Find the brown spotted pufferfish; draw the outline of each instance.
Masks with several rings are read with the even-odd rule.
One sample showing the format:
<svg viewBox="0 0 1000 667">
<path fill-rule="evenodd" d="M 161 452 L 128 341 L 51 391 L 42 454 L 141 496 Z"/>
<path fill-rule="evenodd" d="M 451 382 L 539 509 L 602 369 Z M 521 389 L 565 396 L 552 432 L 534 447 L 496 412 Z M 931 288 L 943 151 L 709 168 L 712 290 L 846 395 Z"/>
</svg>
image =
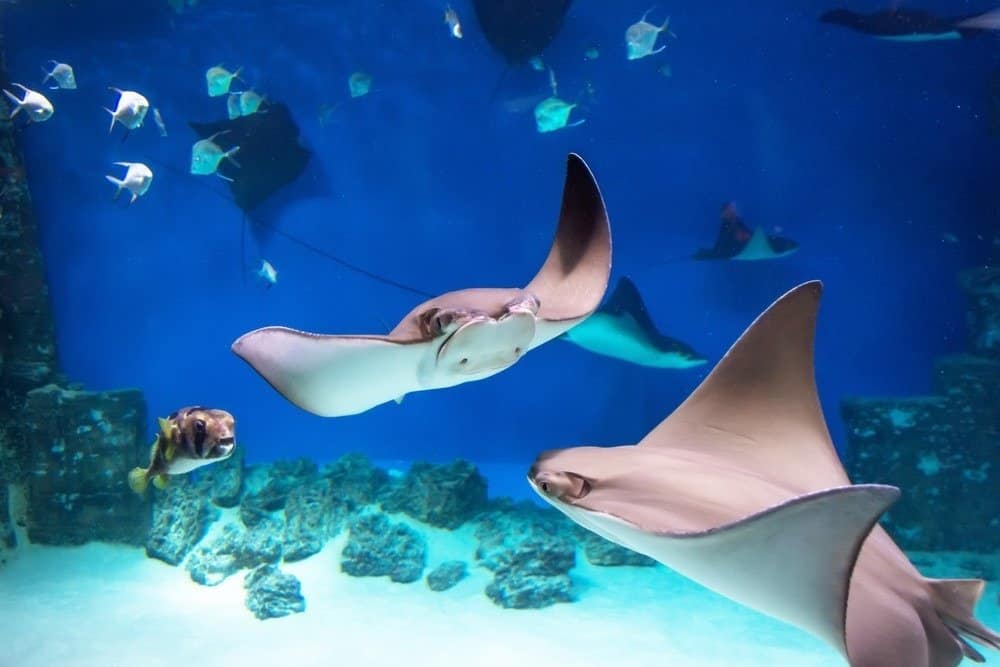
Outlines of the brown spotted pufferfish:
<svg viewBox="0 0 1000 667">
<path fill-rule="evenodd" d="M 149 464 L 147 468 L 137 467 L 129 472 L 128 481 L 130 488 L 140 495 L 144 494 L 151 480 L 156 488 L 163 489 L 168 485 L 169 476 L 187 473 L 197 468 L 227 459 L 235 449 L 235 420 L 231 414 L 223 410 L 193 406 L 180 409 L 166 418 L 159 418 L 159 432 L 151 447 Z"/>
</svg>

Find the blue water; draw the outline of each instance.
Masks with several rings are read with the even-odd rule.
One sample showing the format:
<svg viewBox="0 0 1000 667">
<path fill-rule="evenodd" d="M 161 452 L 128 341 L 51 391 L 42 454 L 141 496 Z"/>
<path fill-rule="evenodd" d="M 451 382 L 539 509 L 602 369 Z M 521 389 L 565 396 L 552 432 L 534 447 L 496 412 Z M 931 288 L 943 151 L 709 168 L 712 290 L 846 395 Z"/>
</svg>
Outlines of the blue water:
<svg viewBox="0 0 1000 667">
<path fill-rule="evenodd" d="M 454 0 L 466 38 L 449 37 L 439 1 L 333 3 L 211 0 L 180 16 L 153 0 L 143 5 L 114 1 L 12 7 L 7 15 L 8 67 L 14 79 L 38 88 L 41 64 L 50 58 L 74 64 L 79 90 L 50 93 L 57 110 L 51 121 L 24 129 L 23 139 L 58 329 L 60 360 L 68 376 L 92 389 L 141 387 L 153 417 L 194 402 L 228 409 L 238 417 L 238 436 L 251 461 L 298 456 L 327 458 L 357 449 L 377 458 L 473 459 L 527 464 L 542 449 L 582 443 L 617 444 L 636 441 L 684 398 L 708 370 L 666 371 L 629 366 L 556 340 L 490 380 L 418 394 L 353 417 L 322 419 L 292 407 L 228 349 L 243 332 L 271 323 L 327 333 L 383 333 L 421 298 L 364 278 L 272 234 L 258 232 L 249 244 L 248 262 L 264 256 L 279 269 L 279 283 L 268 291 L 245 277 L 240 256 L 241 217 L 222 180 L 186 174 L 194 134 L 185 121 L 224 118 L 225 99 L 205 96 L 203 72 L 212 65 L 241 66 L 256 90 L 289 106 L 314 157 L 307 175 L 257 213 L 272 225 L 387 277 L 433 292 L 476 286 L 520 286 L 530 279 L 548 250 L 558 211 L 566 153 L 579 152 L 594 170 L 609 208 L 614 238 L 614 276 L 632 276 L 660 328 L 715 360 L 766 305 L 797 282 L 820 277 L 827 285 L 818 333 L 818 383 L 835 440 L 844 441 L 837 403 L 844 395 L 915 394 L 929 390 L 932 357 L 965 349 L 964 304 L 954 278 L 959 269 L 988 261 L 1000 204 L 1000 153 L 986 129 L 986 79 L 1000 61 L 996 38 L 914 45 L 881 42 L 816 22 L 826 2 L 674 3 L 657 8 L 651 21 L 669 14 L 678 37 L 658 56 L 630 62 L 624 58 L 623 30 L 648 8 L 646 0 L 615 3 L 577 0 L 543 60 L 555 70 L 561 96 L 573 100 L 590 80 L 597 97 L 573 112 L 587 123 L 545 136 L 536 132 L 530 112 L 510 113 L 503 103 L 548 92 L 547 76 L 527 68 L 506 72 L 477 27 L 470 2 Z M 732 199 L 750 226 L 778 227 L 803 245 L 798 254 L 770 263 L 702 263 L 673 261 L 714 241 L 720 208 Z M 161 140 L 151 119 L 125 142 L 108 132 L 109 85 L 142 91 L 163 114 L 170 136 Z M 115 160 L 145 161 L 156 174 L 151 190 L 133 206 L 112 202 L 113 189 L 103 178 Z M 924 2 L 922 7 L 947 13 L 986 11 L 990 2 Z M 372 94 L 350 99 L 346 79 L 357 69 L 373 75 Z M 325 128 L 318 123 L 320 108 L 338 104 Z M 871 12 L 882 4 L 857 0 L 854 9 Z M 592 44 L 601 49 L 598 61 L 583 59 Z M 672 79 L 656 71 L 669 62 Z"/>
</svg>

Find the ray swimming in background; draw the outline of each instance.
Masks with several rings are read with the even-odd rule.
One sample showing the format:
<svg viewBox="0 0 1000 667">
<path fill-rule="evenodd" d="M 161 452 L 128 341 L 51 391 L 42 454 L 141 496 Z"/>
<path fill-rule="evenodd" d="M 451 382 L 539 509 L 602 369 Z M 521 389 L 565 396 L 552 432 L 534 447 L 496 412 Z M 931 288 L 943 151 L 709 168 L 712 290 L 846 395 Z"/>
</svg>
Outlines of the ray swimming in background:
<svg viewBox="0 0 1000 667">
<path fill-rule="evenodd" d="M 1000 650 L 1000 636 L 980 623 L 972 613 L 985 585 L 978 579 L 929 579 L 922 576 L 876 521 L 901 494 L 894 486 L 851 485 L 825 425 L 814 378 L 814 337 L 822 285 L 811 281 L 795 288 L 776 301 L 742 335 L 698 388 L 669 416 L 636 445 L 551 450 L 539 455 L 528 474 L 529 485 L 545 500 L 580 525 L 609 540 L 650 557 L 732 600 L 798 627 L 826 642 L 854 667 L 955 667 L 964 656 L 980 662 L 984 658 L 967 640 Z"/>
<path fill-rule="evenodd" d="M 611 236 L 605 206 L 591 171 L 579 156 L 569 155 L 561 211 L 555 238 L 543 266 L 524 288 L 472 288 L 446 293 L 414 307 L 388 335 L 321 335 L 274 326 L 251 331 L 234 342 L 231 348 L 290 402 L 314 414 L 331 417 L 358 414 L 412 392 L 453 386 L 489 377 L 515 364 L 525 353 L 564 333 L 594 312 L 605 294 L 611 266 Z"/>
<path fill-rule="evenodd" d="M 986 31 L 1000 29 L 1000 9 L 982 14 L 965 15 L 956 17 L 939 17 L 927 11 L 903 8 L 894 8 L 866 14 L 859 13 L 845 9 L 835 9 L 824 13 L 819 17 L 821 22 L 837 25 L 881 39 L 906 42 L 919 42 L 964 39 L 975 37 Z"/>
<path fill-rule="evenodd" d="M 621 277 L 611 296 L 594 314 L 562 335 L 562 339 L 591 352 L 642 366 L 658 368 L 683 369 L 703 365 L 708 361 L 685 343 L 661 334 L 653 323 L 637 288 L 629 278 Z"/>
<path fill-rule="evenodd" d="M 520 65 L 541 54 L 560 31 L 564 18 L 573 0 L 473 0 L 476 19 L 489 44 L 501 55 L 509 65 Z"/>
<path fill-rule="evenodd" d="M 760 227 L 752 230 L 744 224 L 734 204 L 728 203 L 722 211 L 720 229 L 713 248 L 698 250 L 693 257 L 697 260 L 721 260 L 754 261 L 774 259 L 794 253 L 799 247 L 796 242 L 784 237 L 769 235 Z"/>
</svg>

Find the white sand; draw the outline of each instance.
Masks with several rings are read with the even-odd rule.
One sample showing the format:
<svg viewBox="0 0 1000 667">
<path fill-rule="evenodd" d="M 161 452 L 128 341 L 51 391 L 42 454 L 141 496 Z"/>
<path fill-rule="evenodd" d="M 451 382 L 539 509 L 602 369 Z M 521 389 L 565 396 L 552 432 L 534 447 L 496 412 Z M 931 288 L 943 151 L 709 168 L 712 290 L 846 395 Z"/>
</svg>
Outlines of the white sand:
<svg viewBox="0 0 1000 667">
<path fill-rule="evenodd" d="M 345 665 L 477 666 L 512 665 L 635 666 L 814 667 L 843 665 L 837 655 L 809 636 L 729 602 L 662 568 L 596 568 L 580 557 L 573 574 L 581 600 L 540 610 L 506 610 L 495 606 L 482 592 L 490 574 L 472 566 L 471 576 L 444 594 L 430 591 L 423 582 L 403 585 L 381 578 L 352 578 L 339 572 L 339 554 L 346 538 L 343 534 L 314 557 L 282 568 L 300 578 L 307 605 L 305 613 L 258 622 L 245 607 L 241 572 L 214 589 L 191 582 L 186 571 L 146 558 L 141 550 L 101 544 L 72 548 L 25 546 L 0 573 L 0 663 L 3 667 L 146 666 L 279 665 L 289 667 Z M 451 558 L 471 560 L 474 545 L 468 528 L 452 533 L 422 528 L 430 541 L 429 567 Z M 998 626 L 995 586 L 981 605 L 981 617 Z"/>
</svg>

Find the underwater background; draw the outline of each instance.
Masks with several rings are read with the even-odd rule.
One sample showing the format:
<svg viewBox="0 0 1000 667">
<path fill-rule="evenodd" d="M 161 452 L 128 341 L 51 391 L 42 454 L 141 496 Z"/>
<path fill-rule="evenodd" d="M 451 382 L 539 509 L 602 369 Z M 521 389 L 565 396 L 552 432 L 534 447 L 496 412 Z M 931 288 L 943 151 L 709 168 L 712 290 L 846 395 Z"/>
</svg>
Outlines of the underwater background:
<svg viewBox="0 0 1000 667">
<path fill-rule="evenodd" d="M 304 176 L 253 213 L 262 220 L 373 272 L 435 294 L 470 285 L 521 286 L 544 258 L 557 218 L 565 155 L 578 151 L 595 171 L 614 229 L 614 276 L 631 276 L 660 329 L 715 361 L 762 308 L 792 285 L 816 277 L 827 285 L 818 343 L 818 383 L 836 443 L 845 442 L 836 404 L 844 394 L 912 394 L 927 390 L 932 357 L 961 349 L 965 340 L 964 306 L 954 287 L 957 269 L 986 262 L 996 251 L 1000 155 L 988 131 L 988 76 L 1000 57 L 994 38 L 914 45 L 883 42 L 817 22 L 825 3 L 758 2 L 660 7 L 649 20 L 672 19 L 665 53 L 626 62 L 623 32 L 648 6 L 576 1 L 544 57 L 565 99 L 580 99 L 580 126 L 538 134 L 529 109 L 549 92 L 547 72 L 507 67 L 478 30 L 471 7 L 456 6 L 467 34 L 452 40 L 437 2 L 229 2 L 214 0 L 175 14 L 165 2 L 14 5 L 5 13 L 8 70 L 31 82 L 47 58 L 74 63 L 79 90 L 54 94 L 58 110 L 51 121 L 22 133 L 65 374 L 89 388 L 141 387 L 153 416 L 193 403 L 223 406 L 236 414 L 249 461 L 300 455 L 325 459 L 360 448 L 374 457 L 529 461 L 538 450 L 572 444 L 633 442 L 662 418 L 703 378 L 710 365 L 679 371 L 634 367 L 557 342 L 489 381 L 417 394 L 348 419 L 318 419 L 288 404 L 227 349 L 239 334 L 271 323 L 327 333 L 380 333 L 423 298 L 359 276 L 260 227 L 240 258 L 241 215 L 220 179 L 187 174 L 194 134 L 186 122 L 225 118 L 225 98 L 206 97 L 203 70 L 223 62 L 269 99 L 287 104 L 313 157 Z M 773 262 L 678 262 L 715 239 L 721 208 L 734 200 L 748 225 L 780 230 L 801 244 L 800 252 Z M 124 141 L 107 131 L 108 85 L 142 91 L 161 112 L 170 135 L 162 139 L 151 122 Z M 116 160 L 147 161 L 157 175 L 149 193 L 132 206 L 116 205 L 103 178 Z M 272 290 L 246 277 L 263 257 L 280 271 Z M 354 70 L 372 75 L 372 93 L 351 99 L 346 82 Z M 982 4 L 942 2 L 925 8 L 953 14 L 990 9 Z"/>
<path fill-rule="evenodd" d="M 778 297 L 807 280 L 824 282 L 815 345 L 816 382 L 827 425 L 852 482 L 898 485 L 903 497 L 880 522 L 925 577 L 986 580 L 971 598 L 979 622 L 1000 629 L 1000 403 L 1000 14 L 975 38 L 910 43 L 883 40 L 819 20 L 833 0 L 685 3 L 584 0 L 522 0 L 537 7 L 568 7 L 550 43 L 530 60 L 510 64 L 487 39 L 473 5 L 512 6 L 519 0 L 141 0 L 0 0 L 0 80 L 44 92 L 56 109 L 44 123 L 0 115 L 0 626 L 7 629 L 0 667 L 121 664 L 331 664 L 508 665 L 553 656 L 572 664 L 817 667 L 846 664 L 837 647 L 714 592 L 546 507 L 532 464 L 545 449 L 637 443 L 694 391 L 744 330 Z M 355 415 L 323 418 L 294 406 L 229 348 L 241 334 L 272 324 L 328 334 L 384 334 L 427 296 L 472 287 L 524 287 L 544 261 L 555 233 L 569 153 L 579 154 L 593 172 L 609 213 L 614 256 L 606 303 L 624 278 L 634 283 L 656 328 L 706 360 L 690 368 L 651 368 L 555 339 L 492 378 L 414 393 Z M 230 91 L 252 90 L 265 98 L 255 120 L 277 117 L 286 106 L 308 158 L 304 171 L 254 208 L 240 207 L 223 177 L 191 174 L 193 145 L 207 134 L 193 125 L 225 121 L 229 97 L 206 95 L 206 69 L 239 70 Z M 235 417 L 235 454 L 187 474 L 145 478 L 155 489 L 137 489 L 129 470 L 156 463 L 158 419 L 195 404 L 226 410 Z M 758 261 L 697 261 L 733 219 L 795 243 L 794 253 Z M 942 17 L 990 13 L 991 0 L 855 0 L 856 12 L 920 9 Z M 108 87 L 144 93 L 151 109 L 143 125 L 128 132 L 108 116 L 119 96 Z M 154 181 L 135 201 L 106 181 L 122 161 L 148 164 Z M 279 175 L 279 141 L 273 155 L 239 151 L 218 173 Z M 642 19 L 660 26 L 656 54 L 628 60 L 625 30 Z M 565 126 L 542 132 L 534 113 L 549 96 L 574 105 Z M 56 63 L 72 63 L 77 88 L 55 90 L 42 77 Z M 793 564 L 823 561 L 828 551 L 816 547 Z M 808 491 L 814 461 L 803 458 L 801 483 Z M 461 21 L 458 39 L 446 9 Z"/>
</svg>

